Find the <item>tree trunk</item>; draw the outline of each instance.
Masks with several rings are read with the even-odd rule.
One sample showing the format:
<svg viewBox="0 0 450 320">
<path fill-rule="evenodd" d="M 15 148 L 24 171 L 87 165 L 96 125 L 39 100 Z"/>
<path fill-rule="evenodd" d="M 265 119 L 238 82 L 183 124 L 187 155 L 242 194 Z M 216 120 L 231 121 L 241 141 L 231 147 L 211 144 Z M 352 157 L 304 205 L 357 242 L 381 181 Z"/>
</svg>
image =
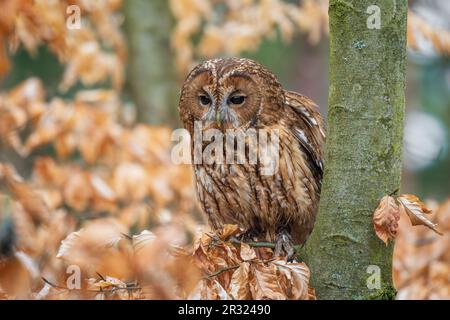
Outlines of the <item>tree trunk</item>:
<svg viewBox="0 0 450 320">
<path fill-rule="evenodd" d="M 124 1 L 125 28 L 129 51 L 128 60 L 128 86 L 133 100 L 137 107 L 138 121 L 153 124 L 175 124 L 178 118 L 177 113 L 177 85 L 174 60 L 170 45 L 170 36 L 173 24 L 173 20 L 169 7 L 169 0 L 134 0 L 132 1 Z"/>
<path fill-rule="evenodd" d="M 376 237 L 372 222 L 372 215 L 380 200 L 384 195 L 395 192 L 400 187 L 403 120 L 404 116 L 407 0 L 331 0 L 329 5 L 330 31 L 330 78 L 327 141 L 325 155 L 325 171 L 319 213 L 315 228 L 305 250 L 308 264 L 312 272 L 312 285 L 316 290 L 319 299 L 345 299 L 392 298 L 394 292 L 392 284 L 392 244 L 387 246 Z M 379 30 L 376 26 L 376 10 L 374 3 L 380 10 L 381 22 Z"/>
</svg>

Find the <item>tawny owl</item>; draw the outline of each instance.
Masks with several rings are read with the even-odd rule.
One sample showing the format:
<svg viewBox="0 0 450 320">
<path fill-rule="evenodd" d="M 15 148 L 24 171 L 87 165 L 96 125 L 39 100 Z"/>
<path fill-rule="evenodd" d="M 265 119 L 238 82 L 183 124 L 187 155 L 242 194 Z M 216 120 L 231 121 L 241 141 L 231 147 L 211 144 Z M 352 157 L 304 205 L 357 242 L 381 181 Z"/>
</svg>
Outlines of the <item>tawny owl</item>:
<svg viewBox="0 0 450 320">
<path fill-rule="evenodd" d="M 322 149 L 325 137 L 322 119 L 317 106 L 308 98 L 300 94 L 284 90 L 273 74 L 259 63 L 248 59 L 234 58 L 208 60 L 193 69 L 185 81 L 181 91 L 179 107 L 180 119 L 193 138 L 196 128 L 203 132 L 213 129 L 223 133 L 231 131 L 254 129 L 277 132 L 279 139 L 279 150 L 277 168 L 270 174 L 262 174 L 261 161 L 233 163 L 224 160 L 225 156 L 220 157 L 222 161 L 197 161 L 193 164 L 198 198 L 212 227 L 217 230 L 225 224 L 237 224 L 254 240 L 276 242 L 276 255 L 285 253 L 292 257 L 294 244 L 304 244 L 313 229 L 319 200 L 323 170 Z M 259 144 L 250 143 L 245 137 L 245 160 L 249 157 L 252 148 L 260 148 Z M 236 151 L 237 145 L 223 142 L 223 155 L 230 151 Z M 200 153 L 206 150 L 208 142 L 204 140 L 200 146 Z M 193 139 L 191 139 L 192 157 L 197 150 Z"/>
</svg>

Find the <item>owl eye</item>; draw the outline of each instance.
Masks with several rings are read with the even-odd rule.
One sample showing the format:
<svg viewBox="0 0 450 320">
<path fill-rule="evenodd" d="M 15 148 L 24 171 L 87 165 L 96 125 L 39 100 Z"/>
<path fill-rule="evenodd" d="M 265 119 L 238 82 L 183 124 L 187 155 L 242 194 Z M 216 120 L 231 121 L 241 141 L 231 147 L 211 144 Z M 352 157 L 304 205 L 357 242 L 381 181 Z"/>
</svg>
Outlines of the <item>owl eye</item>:
<svg viewBox="0 0 450 320">
<path fill-rule="evenodd" d="M 245 96 L 243 95 L 234 95 L 236 96 L 232 96 L 229 100 L 229 103 L 236 105 L 240 105 L 243 104 L 245 100 Z"/>
<path fill-rule="evenodd" d="M 211 104 L 211 100 L 208 96 L 204 95 L 199 95 L 199 101 L 202 106 L 209 106 Z"/>
</svg>

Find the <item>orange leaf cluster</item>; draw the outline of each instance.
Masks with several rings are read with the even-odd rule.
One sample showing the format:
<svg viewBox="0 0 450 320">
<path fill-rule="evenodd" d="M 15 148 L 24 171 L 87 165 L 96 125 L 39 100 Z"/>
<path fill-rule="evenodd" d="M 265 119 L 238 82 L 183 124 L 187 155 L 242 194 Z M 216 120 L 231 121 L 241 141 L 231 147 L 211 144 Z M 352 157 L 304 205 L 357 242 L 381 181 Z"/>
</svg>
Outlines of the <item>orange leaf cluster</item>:
<svg viewBox="0 0 450 320">
<path fill-rule="evenodd" d="M 79 91 L 71 102 L 55 97 L 47 102 L 44 87 L 38 79 L 31 78 L 10 91 L 0 93 L 0 139 L 3 147 L 10 147 L 33 164 L 31 174 L 24 180 L 10 163 L 0 163 L 0 298 L 65 299 L 315 299 L 314 290 L 309 287 L 310 271 L 304 263 L 290 263 L 274 257 L 271 248 L 255 248 L 236 240 L 240 232 L 237 226 L 228 225 L 220 232 L 194 234 L 201 223 L 195 203 L 190 168 L 174 165 L 170 160 L 170 129 L 141 125 L 133 126 L 129 110 L 112 90 Z M 111 77 L 114 90 L 121 87 L 124 73 L 125 47 L 120 29 L 120 0 L 91 1 L 85 0 L 50 1 L 38 0 L 4 0 L 0 14 L 0 78 L 10 68 L 6 47 L 14 51 L 21 45 L 32 54 L 43 43 L 67 66 L 59 88 L 65 91 L 79 80 L 88 86 Z M 297 28 L 308 34 L 311 42 L 316 43 L 327 28 L 327 0 L 304 0 L 299 7 L 282 1 L 179 0 L 169 2 L 178 23 L 172 36 L 180 70 L 184 72 L 195 59 L 223 54 L 235 55 L 258 47 L 263 38 L 278 29 L 285 40 L 289 40 Z M 402 195 L 395 200 L 387 195 L 381 202 L 374 215 L 375 232 L 384 242 L 397 237 L 394 265 L 395 282 L 401 298 L 450 298 L 449 264 L 450 202 L 439 207 L 432 223 L 426 216 L 431 212 L 416 196 Z M 443 53 L 447 52 L 445 34 L 436 32 L 412 15 L 408 25 L 410 45 L 414 48 L 416 28 Z M 81 30 L 66 29 L 66 9 L 69 4 L 80 5 L 83 21 Z M 429 228 L 413 228 L 401 216 L 408 216 L 413 225 L 422 224 Z M 438 222 L 445 235 L 440 239 L 434 233 Z M 79 288 L 72 276 L 80 271 Z M 198 35 L 200 40 L 196 47 L 191 40 Z"/>
<path fill-rule="evenodd" d="M 172 35 L 172 45 L 175 50 L 178 70 L 184 75 L 198 60 L 224 55 L 237 56 L 243 52 L 257 50 L 264 39 L 275 36 L 277 29 L 284 41 L 289 41 L 296 32 L 307 34 L 310 44 L 317 44 L 324 34 L 328 34 L 328 0 L 303 0 L 297 5 L 281 0 L 261 1 L 247 0 L 243 1 L 229 0 L 210 1 L 206 0 L 170 0 L 170 7 L 177 22 Z M 408 11 L 408 46 L 415 50 L 420 50 L 418 42 L 424 40 L 430 42 L 440 55 L 450 55 L 450 31 L 434 28 L 412 11 Z M 193 38 L 199 38 L 198 44 L 194 44 Z"/>
<path fill-rule="evenodd" d="M 65 295 L 74 295 L 78 298 L 115 299 L 170 299 L 183 298 L 194 288 L 199 277 L 199 271 L 185 250 L 179 249 L 178 246 L 186 243 L 185 233 L 182 228 L 173 225 L 157 228 L 153 232 L 146 230 L 137 235 L 129 236 L 125 234 L 126 228 L 115 220 L 110 218 L 94 220 L 85 225 L 83 229 L 70 234 L 63 240 L 56 257 L 62 259 L 66 265 L 74 265 L 79 266 L 85 276 L 81 290 L 75 291 L 65 288 Z M 54 286 L 49 294 L 62 290 L 62 285 Z M 179 265 L 185 266 L 180 270 Z"/>
<path fill-rule="evenodd" d="M 375 211 L 373 217 L 373 223 L 376 234 L 381 240 L 387 244 L 388 240 L 393 240 L 396 236 L 398 228 L 398 223 L 400 219 L 400 213 L 403 213 L 408 216 L 413 226 L 418 225 L 423 225 L 434 231 L 438 234 L 443 235 L 437 228 L 437 225 L 427 218 L 425 214 L 430 214 L 432 211 L 426 207 L 424 203 L 419 198 L 414 195 L 408 194 L 402 194 L 397 199 L 400 205 L 397 205 L 395 199 L 391 196 L 388 195 L 383 197 Z"/>
<path fill-rule="evenodd" d="M 450 199 L 435 210 L 432 221 L 426 216 L 433 212 L 416 196 L 409 194 L 404 194 L 397 197 L 398 205 L 392 196 L 384 196 L 374 213 L 373 220 L 375 231 L 378 237 L 387 244 L 388 240 L 396 239 L 394 250 L 393 271 L 394 283 L 398 292 L 397 299 L 450 299 L 450 280 L 448 276 L 450 272 Z M 422 225 L 428 228 L 413 228 L 417 225 Z M 443 232 L 437 229 L 438 224 Z"/>
<path fill-rule="evenodd" d="M 170 129 L 140 125 L 128 128 L 121 124 L 123 107 L 113 91 L 102 90 L 80 91 L 72 102 L 56 98 L 46 102 L 42 83 L 36 79 L 30 79 L 7 93 L 1 94 L 0 105 L 9 120 L 2 123 L 2 140 L 23 156 L 32 156 L 35 152 L 52 146 L 56 157 L 36 156 L 30 178 L 24 180 L 10 163 L 0 163 L 0 180 L 6 186 L 2 200 L 6 208 L 0 215 L 0 226 L 7 226 L 10 219 L 12 250 L 0 253 L 0 289 L 5 298 L 62 299 L 168 299 L 182 298 L 217 299 L 314 299 L 314 291 L 308 286 L 310 273 L 305 263 L 287 263 L 281 259 L 274 259 L 272 250 L 268 248 L 255 249 L 244 243 L 238 244 L 229 240 L 240 232 L 237 227 L 229 225 L 216 235 L 209 233 L 200 234 L 190 250 L 188 239 L 195 233 L 199 223 L 191 213 L 196 210 L 190 168 L 173 164 L 170 159 Z M 73 266 L 80 271 L 79 287 L 71 286 Z"/>
<path fill-rule="evenodd" d="M 402 210 L 398 233 L 396 240 L 394 252 L 393 274 L 395 287 L 398 291 L 397 299 L 450 299 L 450 199 L 435 209 L 434 222 L 438 224 L 444 236 L 439 236 L 430 228 L 416 228 L 411 225 L 407 218 L 408 213 Z"/>
<path fill-rule="evenodd" d="M 142 202 L 137 202 L 124 209 L 109 209 L 107 217 L 102 217 L 102 212 L 97 212 L 92 204 L 87 208 L 88 212 L 75 212 L 57 196 L 58 202 L 48 201 L 52 194 L 23 181 L 10 164 L 0 164 L 0 179 L 5 182 L 9 196 L 2 196 L 2 209 L 0 213 L 0 227 L 11 227 L 12 239 L 6 239 L 4 233 L 0 232 L 2 245 L 12 242 L 10 252 L 0 252 L 0 289 L 5 298 L 50 299 L 169 299 L 185 297 L 196 285 L 199 273 L 189 254 L 184 250 L 179 250 L 182 254 L 173 254 L 177 246 L 186 245 L 189 234 L 189 218 L 174 217 L 170 223 L 153 222 L 153 232 L 145 230 L 134 236 L 129 235 L 132 229 L 142 229 L 149 224 L 149 216 L 152 212 L 152 208 L 144 208 Z M 70 287 L 70 276 L 73 265 L 79 270 L 80 287 Z M 50 170 L 40 172 L 44 176 L 58 178 L 58 169 L 52 161 Z M 185 266 L 181 271 L 178 266 L 181 264 Z"/>
<path fill-rule="evenodd" d="M 450 31 L 440 28 L 435 28 L 429 25 L 426 21 L 416 14 L 410 11 L 409 10 L 408 17 L 408 26 L 407 39 L 408 45 L 411 49 L 416 50 L 420 50 L 420 42 L 425 41 L 429 42 L 437 53 L 442 55 L 449 56 L 450 54 Z"/>
<path fill-rule="evenodd" d="M 137 202 L 143 202 L 148 196 L 152 201 L 151 206 L 157 213 L 176 200 L 180 210 L 186 211 L 190 209 L 193 195 L 190 168 L 172 164 L 170 158 L 171 142 L 169 129 L 139 125 L 132 128 L 126 128 L 119 123 L 123 108 L 114 92 L 100 90 L 79 92 L 73 101 L 68 102 L 55 98 L 49 102 L 44 102 L 44 93 L 39 80 L 31 79 L 14 89 L 0 100 L 0 109 L 7 115 L 0 120 L 0 129 L 1 137 L 5 143 L 11 145 L 20 155 L 29 155 L 32 151 L 52 144 L 57 155 L 63 162 L 59 164 L 49 157 L 41 157 L 34 161 L 33 182 L 42 192 L 52 208 L 56 208 L 63 203 L 80 213 L 90 207 L 96 211 L 109 210 L 113 212 L 124 209 L 129 209 L 126 204 L 133 205 Z M 87 168 L 64 160 L 79 154 L 84 163 L 91 167 Z M 24 131 L 30 132 L 28 136 L 23 135 Z"/>
<path fill-rule="evenodd" d="M 172 46 L 176 49 L 178 69 L 184 73 L 189 69 L 198 57 L 213 57 L 223 54 L 236 56 L 245 51 L 256 50 L 264 38 L 274 36 L 277 28 L 280 32 L 283 40 L 289 41 L 297 29 L 307 34 L 311 43 L 317 43 L 324 32 L 328 31 L 328 0 L 304 0 L 298 6 L 281 0 L 261 1 L 245 0 L 247 1 L 222 0 L 213 2 L 206 0 L 171 0 L 170 4 L 173 15 L 177 18 L 177 23 L 172 36 Z M 200 35 L 200 40 L 196 48 L 193 44 L 192 37 Z"/>
<path fill-rule="evenodd" d="M 33 55 L 41 44 L 46 44 L 51 51 L 57 55 L 61 62 L 68 63 L 59 89 L 66 91 L 80 79 L 85 85 L 101 82 L 110 75 L 114 89 L 120 89 L 123 82 L 123 71 L 126 54 L 125 43 L 120 28 L 120 17 L 117 12 L 121 5 L 121 0 L 89 1 L 85 0 L 67 1 L 23 0 L 3 0 L 0 16 L 0 77 L 4 76 L 9 69 L 9 63 L 6 52 L 8 47 L 14 53 L 21 44 L 28 51 Z M 65 12 L 70 5 L 77 5 L 81 10 L 82 25 L 80 29 L 67 29 L 67 22 L 69 15 Z"/>
<path fill-rule="evenodd" d="M 63 289 L 42 283 L 41 276 L 60 287 L 67 279 L 66 269 L 70 261 L 82 267 L 83 279 L 91 279 L 91 289 L 83 288 L 97 294 L 96 287 L 102 288 L 112 281 L 105 277 L 111 277 L 126 284 L 140 278 L 129 276 L 130 265 L 140 264 L 143 269 L 158 261 L 154 268 L 163 270 L 170 261 L 155 251 L 153 255 L 142 255 L 146 259 L 124 263 L 131 250 L 108 246 L 99 248 L 96 244 L 107 243 L 114 234 L 117 243 L 125 243 L 120 234 L 131 234 L 149 227 L 163 239 L 189 238 L 195 231 L 199 222 L 192 213 L 196 212 L 190 167 L 173 164 L 170 158 L 171 145 L 169 128 L 140 125 L 131 127 L 122 124 L 127 116 L 123 114 L 124 108 L 113 91 L 103 90 L 80 91 L 72 102 L 56 98 L 46 102 L 42 83 L 36 79 L 30 79 L 9 92 L 0 94 L 0 109 L 4 116 L 0 121 L 0 131 L 3 147 L 10 146 L 20 154 L 32 159 L 33 169 L 30 177 L 24 180 L 10 163 L 0 163 L 0 182 L 2 186 L 0 200 L 0 240 L 2 244 L 0 255 L 0 291 L 8 298 L 84 298 L 78 291 L 67 293 Z M 148 294 L 141 290 L 120 297 L 140 298 L 151 297 L 167 298 L 176 297 L 174 293 L 163 293 L 167 284 L 163 283 L 156 293 Z M 195 271 L 185 277 L 178 273 L 174 277 L 185 283 L 195 278 Z M 115 299 L 124 292 L 124 288 L 111 290 Z M 72 239 L 74 244 L 69 258 L 62 248 L 71 247 Z M 54 157 L 38 155 L 51 148 Z M 95 272 L 100 272 L 105 279 L 97 277 Z M 168 281 L 168 288 L 175 287 Z M 60 242 L 66 238 L 61 249 Z"/>
<path fill-rule="evenodd" d="M 280 258 L 273 258 L 273 251 L 268 248 L 253 248 L 242 242 L 238 245 L 228 239 L 239 233 L 238 227 L 233 225 L 226 225 L 222 233 L 215 234 L 205 233 L 200 236 L 194 245 L 193 255 L 196 263 L 204 276 L 190 296 L 191 299 L 207 299 L 220 300 L 243 299 L 270 299 L 281 300 L 285 299 L 306 300 L 315 300 L 314 290 L 309 287 L 310 272 L 306 264 L 296 262 L 288 263 Z"/>
</svg>

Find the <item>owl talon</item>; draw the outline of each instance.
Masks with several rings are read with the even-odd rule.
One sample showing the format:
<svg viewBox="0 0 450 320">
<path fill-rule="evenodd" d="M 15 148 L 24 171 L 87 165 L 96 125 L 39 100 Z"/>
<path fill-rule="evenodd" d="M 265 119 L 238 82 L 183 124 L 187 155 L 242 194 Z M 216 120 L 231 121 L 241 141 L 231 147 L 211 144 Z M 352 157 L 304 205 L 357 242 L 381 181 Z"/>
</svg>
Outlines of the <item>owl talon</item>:
<svg viewBox="0 0 450 320">
<path fill-rule="evenodd" d="M 291 236 L 286 232 L 284 231 L 278 235 L 277 240 L 275 245 L 274 256 L 276 257 L 280 257 L 285 255 L 288 261 L 292 261 L 295 255 L 294 245 L 293 244 Z"/>
</svg>

